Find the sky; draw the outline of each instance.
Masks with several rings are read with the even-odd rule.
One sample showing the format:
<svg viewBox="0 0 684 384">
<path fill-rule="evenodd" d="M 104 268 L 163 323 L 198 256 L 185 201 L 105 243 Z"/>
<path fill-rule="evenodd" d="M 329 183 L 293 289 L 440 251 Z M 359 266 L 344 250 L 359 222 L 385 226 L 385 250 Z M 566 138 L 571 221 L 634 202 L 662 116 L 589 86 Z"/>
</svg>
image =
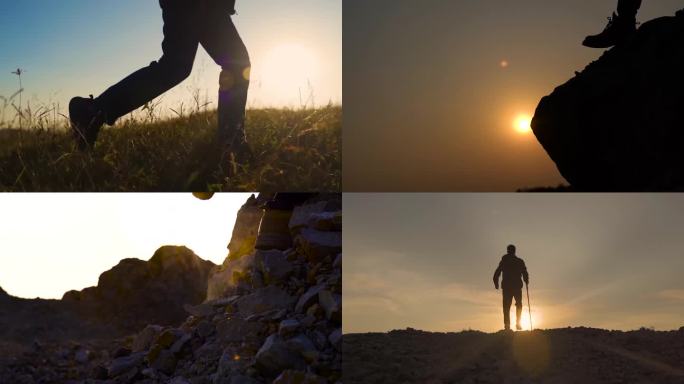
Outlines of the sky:
<svg viewBox="0 0 684 384">
<path fill-rule="evenodd" d="M 684 285 L 681 274 L 684 269 L 684 194 L 490 194 L 345 194 L 343 290 L 343 329 L 344 333 L 379 332 L 410 327 L 431 331 L 458 331 L 470 329 L 492 332 L 503 328 L 500 291 L 495 290 L 492 280 L 493 274 L 508 244 L 516 244 L 518 256 L 526 262 L 530 277 L 530 293 L 533 327 L 543 329 L 578 326 L 625 330 L 652 327 L 658 330 L 675 330 L 684 325 Z M 524 298 L 523 326 L 529 327 L 528 302 Z"/>
<path fill-rule="evenodd" d="M 17 76 L 11 74 L 18 66 L 27 71 L 23 77 L 24 101 L 31 100 L 33 105 L 59 103 L 64 107 L 72 96 L 97 95 L 132 72 L 161 57 L 162 26 L 161 11 L 158 0 L 126 0 L 108 1 L 70 0 L 33 0 L 3 1 L 0 17 L 0 95 L 8 97 L 19 89 Z M 311 88 L 316 105 L 342 102 L 342 8 L 340 0 L 237 0 L 238 15 L 232 18 L 249 50 L 253 67 L 249 106 L 282 106 L 299 107 L 307 102 L 310 107 Z M 213 101 L 218 90 L 218 68 L 200 47 L 193 73 L 189 79 L 164 96 L 163 105 L 177 108 L 182 101 L 187 106 L 191 99 L 193 90 L 200 89 L 202 98 L 206 95 Z"/>
<path fill-rule="evenodd" d="M 344 1 L 344 82 L 346 98 L 344 136 L 344 190 L 364 192 L 373 191 L 513 191 L 527 187 L 555 186 L 565 181 L 529 130 L 520 134 L 516 129 L 520 120 L 530 120 L 540 99 L 601 55 L 603 51 L 583 47 L 581 43 L 586 35 L 600 33 L 618 0 L 549 1 L 545 0 L 465 0 L 453 1 L 431 0 Z M 637 21 L 643 22 L 659 16 L 671 15 L 684 5 L 680 0 L 644 1 Z"/>
<path fill-rule="evenodd" d="M 13 193 L 0 195 L 0 286 L 11 295 L 24 298 L 60 298 L 67 291 L 96 285 L 100 274 L 116 265 L 121 260 L 127 258 L 150 259 L 158 248 L 164 245 L 184 245 L 191 249 L 200 257 L 218 264 L 222 263 L 227 255 L 227 245 L 230 239 L 237 212 L 250 195 L 238 193 L 218 194 L 208 201 L 201 201 L 188 194 L 146 194 L 142 193 L 90 194 L 27 194 Z"/>
</svg>

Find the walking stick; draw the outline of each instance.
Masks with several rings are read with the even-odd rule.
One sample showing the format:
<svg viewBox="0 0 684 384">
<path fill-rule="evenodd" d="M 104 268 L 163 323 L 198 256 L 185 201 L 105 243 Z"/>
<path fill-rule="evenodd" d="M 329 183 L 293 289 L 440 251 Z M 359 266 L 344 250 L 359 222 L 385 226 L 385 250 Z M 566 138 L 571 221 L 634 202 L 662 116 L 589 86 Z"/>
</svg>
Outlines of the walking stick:
<svg viewBox="0 0 684 384">
<path fill-rule="evenodd" d="M 528 304 L 528 310 L 530 322 L 530 328 L 531 332 L 533 330 L 531 312 L 531 306 L 529 296 L 529 289 L 528 284 L 526 284 L 526 288 Z"/>
</svg>

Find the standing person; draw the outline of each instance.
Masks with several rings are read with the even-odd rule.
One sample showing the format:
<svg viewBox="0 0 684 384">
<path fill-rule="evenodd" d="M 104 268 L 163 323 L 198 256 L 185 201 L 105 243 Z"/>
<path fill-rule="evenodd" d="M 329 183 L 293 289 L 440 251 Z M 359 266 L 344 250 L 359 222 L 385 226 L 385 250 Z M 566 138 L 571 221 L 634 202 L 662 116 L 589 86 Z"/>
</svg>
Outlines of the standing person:
<svg viewBox="0 0 684 384">
<path fill-rule="evenodd" d="M 620 43 L 636 32 L 636 16 L 641 4 L 641 0 L 618 0 L 617 13 L 613 13 L 612 17 L 609 17 L 609 23 L 602 32 L 596 35 L 587 36 L 582 45 L 593 48 L 607 48 Z"/>
<path fill-rule="evenodd" d="M 75 136 L 81 148 L 95 145 L 102 124 L 113 125 L 118 118 L 138 108 L 176 86 L 190 75 L 197 50 L 200 43 L 222 70 L 219 79 L 217 143 L 241 160 L 249 152 L 244 127 L 244 117 L 249 85 L 250 62 L 247 50 L 231 18 L 235 13 L 235 0 L 159 0 L 164 24 L 163 29 L 162 58 L 135 72 L 107 90 L 97 98 L 72 98 L 69 107 L 70 117 Z"/>
<path fill-rule="evenodd" d="M 523 282 L 528 285 L 529 281 L 529 276 L 524 261 L 516 256 L 516 247 L 513 245 L 508 245 L 506 254 L 502 257 L 493 277 L 495 288 L 499 290 L 499 278 L 502 273 L 503 275 L 502 283 L 504 323 L 506 331 L 510 329 L 510 309 L 513 297 L 515 298 L 516 308 L 516 330 L 522 330 L 521 321 L 521 315 L 523 306 L 522 301 L 522 290 Z"/>
</svg>

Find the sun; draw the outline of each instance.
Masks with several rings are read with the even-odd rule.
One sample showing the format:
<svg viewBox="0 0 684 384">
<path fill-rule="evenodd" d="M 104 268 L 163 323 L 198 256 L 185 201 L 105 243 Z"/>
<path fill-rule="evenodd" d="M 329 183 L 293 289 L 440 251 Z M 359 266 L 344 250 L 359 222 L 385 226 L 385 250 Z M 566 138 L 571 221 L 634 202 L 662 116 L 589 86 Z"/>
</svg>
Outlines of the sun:
<svg viewBox="0 0 684 384">
<path fill-rule="evenodd" d="M 319 65 L 318 60 L 313 51 L 303 44 L 292 42 L 276 45 L 266 51 L 261 63 L 255 63 L 255 71 L 258 71 L 258 78 L 261 82 L 264 88 L 279 96 L 284 97 L 284 95 L 298 95 L 301 93 L 304 98 L 308 97 L 308 93 L 315 90 L 308 89 L 314 83 L 319 71 Z"/>
<path fill-rule="evenodd" d="M 526 114 L 519 114 L 514 120 L 513 127 L 517 133 L 522 134 L 527 134 L 531 133 L 531 122 L 532 118 Z"/>
<path fill-rule="evenodd" d="M 527 308 L 525 305 L 521 318 L 521 325 L 523 330 L 527 331 L 531 329 L 530 324 L 530 316 Z M 539 329 L 542 321 L 542 317 L 538 311 L 534 310 L 532 312 L 532 324 L 535 329 Z"/>
</svg>

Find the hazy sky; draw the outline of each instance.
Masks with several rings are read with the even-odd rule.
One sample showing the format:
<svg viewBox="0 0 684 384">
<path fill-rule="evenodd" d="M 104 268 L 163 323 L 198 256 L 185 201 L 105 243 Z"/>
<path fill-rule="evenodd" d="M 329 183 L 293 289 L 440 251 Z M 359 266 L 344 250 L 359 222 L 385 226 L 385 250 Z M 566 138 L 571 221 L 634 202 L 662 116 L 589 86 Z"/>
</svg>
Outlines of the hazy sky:
<svg viewBox="0 0 684 384">
<path fill-rule="evenodd" d="M 128 0 L 106 1 L 76 0 L 23 0 L 19 1 L 3 1 L 0 17 L 0 95 L 8 97 L 18 89 L 17 77 L 9 73 L 19 67 L 27 71 L 24 78 L 25 98 L 33 98 L 34 104 L 58 101 L 64 106 L 73 95 L 98 94 L 133 71 L 147 65 L 161 56 L 162 22 L 158 0 Z M 238 14 L 234 20 L 250 52 L 253 64 L 250 106 L 300 106 L 300 87 L 305 100 L 309 94 L 307 80 L 312 84 L 316 103 L 342 102 L 342 8 L 340 0 L 237 0 Z M 218 89 L 218 68 L 204 51 L 200 48 L 193 76 L 165 97 L 169 105 L 176 106 L 182 100 L 188 101 L 191 97 L 190 90 L 200 88 L 213 98 Z"/>
<path fill-rule="evenodd" d="M 144 194 L 140 193 L 94 194 L 13 194 L 0 194 L 0 287 L 12 295 L 27 298 L 61 298 L 64 292 L 96 285 L 100 274 L 114 266 L 123 258 L 150 259 L 156 250 L 162 245 L 186 245 L 202 258 L 219 264 L 224 261 L 237 212 L 250 194 L 219 194 L 209 201 L 201 201 L 188 194 Z"/>
<path fill-rule="evenodd" d="M 539 100 L 598 57 L 603 51 L 582 47 L 581 42 L 586 35 L 601 32 L 618 0 L 549 1 L 545 0 L 464 0 L 454 1 L 432 0 L 344 0 L 344 82 L 346 95 L 344 141 L 345 190 L 368 191 L 512 191 L 529 186 L 554 186 L 564 181 L 532 134 L 520 134 L 514 129 L 519 115 L 532 116 Z M 657 16 L 671 15 L 684 4 L 681 0 L 645 0 L 637 20 L 646 21 Z"/>
<path fill-rule="evenodd" d="M 684 195 L 620 194 L 344 194 L 345 218 L 343 292 L 344 332 L 384 331 L 409 327 L 433 331 L 458 331 L 469 328 L 491 332 L 503 328 L 500 291 L 494 289 L 492 275 L 509 243 L 513 243 L 528 266 L 534 326 L 541 328 L 584 326 L 626 330 L 652 326 L 658 329 L 677 329 L 684 324 L 684 257 Z M 527 323 L 527 300 L 523 322 Z"/>
</svg>

